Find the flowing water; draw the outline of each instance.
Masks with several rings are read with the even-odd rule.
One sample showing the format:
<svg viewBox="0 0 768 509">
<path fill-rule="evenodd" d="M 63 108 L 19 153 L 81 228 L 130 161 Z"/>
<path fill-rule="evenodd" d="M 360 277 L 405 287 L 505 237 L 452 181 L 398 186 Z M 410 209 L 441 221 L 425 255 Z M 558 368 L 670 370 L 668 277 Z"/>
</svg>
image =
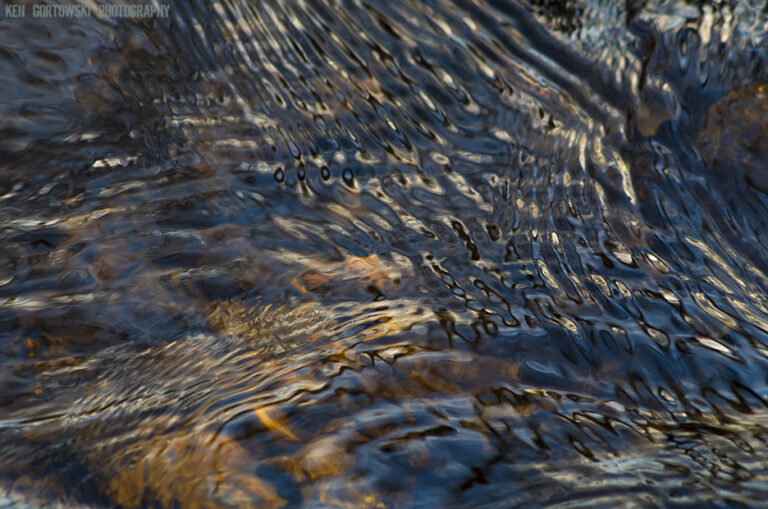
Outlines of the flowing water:
<svg viewBox="0 0 768 509">
<path fill-rule="evenodd" d="M 156 507 L 727 507 L 760 505 L 768 496 L 768 9 L 763 2 L 476 0 L 179 0 L 164 18 L 32 18 L 0 20 L 0 506 Z"/>
</svg>

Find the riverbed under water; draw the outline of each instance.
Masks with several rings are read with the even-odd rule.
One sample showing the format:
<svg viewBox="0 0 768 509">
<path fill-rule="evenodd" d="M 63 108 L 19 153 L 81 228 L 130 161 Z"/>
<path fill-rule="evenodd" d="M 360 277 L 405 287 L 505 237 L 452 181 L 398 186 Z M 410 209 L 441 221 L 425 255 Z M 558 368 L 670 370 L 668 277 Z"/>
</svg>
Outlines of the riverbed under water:
<svg viewBox="0 0 768 509">
<path fill-rule="evenodd" d="M 728 507 L 760 505 L 768 496 L 768 17 L 764 2 L 699 2 L 448 0 L 171 1 L 168 18 L 128 19 L 98 18 L 0 19 L 0 505 L 123 507 Z"/>
</svg>

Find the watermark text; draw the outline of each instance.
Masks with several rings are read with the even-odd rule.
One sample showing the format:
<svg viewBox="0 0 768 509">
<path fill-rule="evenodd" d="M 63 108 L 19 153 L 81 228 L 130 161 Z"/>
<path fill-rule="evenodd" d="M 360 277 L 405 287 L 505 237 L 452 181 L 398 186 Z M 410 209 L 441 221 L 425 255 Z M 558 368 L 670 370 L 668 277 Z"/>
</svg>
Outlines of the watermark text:
<svg viewBox="0 0 768 509">
<path fill-rule="evenodd" d="M 35 4 L 31 5 L 16 4 L 5 5 L 4 13 L 6 18 L 24 18 L 28 16 L 35 18 L 86 18 L 95 15 L 99 17 L 114 18 L 148 18 L 155 17 L 166 18 L 169 14 L 170 6 L 166 4 L 111 4 L 97 5 L 95 9 L 88 5 L 73 4 L 65 5 Z"/>
</svg>

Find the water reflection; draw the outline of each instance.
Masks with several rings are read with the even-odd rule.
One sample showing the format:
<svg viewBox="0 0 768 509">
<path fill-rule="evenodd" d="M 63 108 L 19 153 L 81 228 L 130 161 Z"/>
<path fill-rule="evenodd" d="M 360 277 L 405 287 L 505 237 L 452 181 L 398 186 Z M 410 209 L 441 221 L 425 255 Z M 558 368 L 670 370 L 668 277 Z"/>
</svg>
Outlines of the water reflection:
<svg viewBox="0 0 768 509">
<path fill-rule="evenodd" d="M 168 19 L 0 19 L 0 152 L 0 332 L 0 504 L 111 506 L 291 506 L 410 507 L 758 505 L 766 495 L 766 369 L 768 362 L 766 119 L 766 18 L 763 6 L 595 2 L 427 1 L 173 2 Z"/>
</svg>

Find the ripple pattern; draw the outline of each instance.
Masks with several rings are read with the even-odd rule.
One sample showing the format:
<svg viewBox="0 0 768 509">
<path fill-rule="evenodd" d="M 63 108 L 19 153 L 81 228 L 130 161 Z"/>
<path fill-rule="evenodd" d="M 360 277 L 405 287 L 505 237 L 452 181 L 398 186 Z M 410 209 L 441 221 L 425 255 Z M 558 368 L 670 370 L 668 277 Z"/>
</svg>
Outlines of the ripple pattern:
<svg viewBox="0 0 768 509">
<path fill-rule="evenodd" d="M 760 505 L 768 494 L 768 169 L 768 16 L 760 3 L 631 2 L 519 0 L 273 0 L 171 1 L 168 18 L 1 19 L 0 24 L 0 484 L 0 505 L 386 507 L 728 507 Z"/>
</svg>

